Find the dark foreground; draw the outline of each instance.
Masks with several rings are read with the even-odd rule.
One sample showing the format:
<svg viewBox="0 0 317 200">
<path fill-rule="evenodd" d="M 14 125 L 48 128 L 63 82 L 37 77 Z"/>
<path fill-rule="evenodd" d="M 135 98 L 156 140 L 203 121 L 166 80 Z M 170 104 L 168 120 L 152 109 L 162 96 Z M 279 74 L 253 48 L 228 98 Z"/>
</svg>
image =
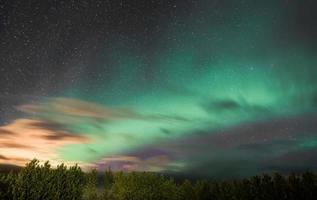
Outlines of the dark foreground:
<svg viewBox="0 0 317 200">
<path fill-rule="evenodd" d="M 90 174 L 83 173 L 79 167 L 75 166 L 68 168 L 63 165 L 58 166 L 56 169 L 52 169 L 49 164 L 39 165 L 37 160 L 33 160 L 17 173 L 0 174 L 0 200 L 67 200 L 136 200 L 315 200 L 317 196 L 317 177 L 314 173 L 307 172 L 300 174 L 292 174 L 288 176 L 283 176 L 279 174 L 255 176 L 248 179 L 229 181 L 197 181 L 193 182 L 186 180 L 177 183 L 173 180 L 157 174 L 146 172 L 142 172 L 124 173 L 120 172 L 114 173 L 108 170 L 103 174 L 102 187 L 97 186 L 97 172 L 93 170 Z"/>
</svg>

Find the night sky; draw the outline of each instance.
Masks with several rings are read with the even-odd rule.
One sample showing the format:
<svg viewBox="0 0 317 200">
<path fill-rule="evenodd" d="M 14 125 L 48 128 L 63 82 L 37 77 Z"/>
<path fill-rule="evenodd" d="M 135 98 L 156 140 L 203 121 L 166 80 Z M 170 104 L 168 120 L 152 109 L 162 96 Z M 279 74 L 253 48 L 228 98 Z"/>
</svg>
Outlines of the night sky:
<svg viewBox="0 0 317 200">
<path fill-rule="evenodd" d="M 313 0 L 196 0 L 0 0 L 0 163 L 22 166 L 34 157 L 41 161 L 50 160 L 53 165 L 63 162 L 67 164 L 77 163 L 85 169 L 96 167 L 101 170 L 110 167 L 114 170 L 130 171 L 134 170 L 176 173 L 194 176 L 227 178 L 242 177 L 275 171 L 285 173 L 317 169 L 317 2 Z"/>
</svg>

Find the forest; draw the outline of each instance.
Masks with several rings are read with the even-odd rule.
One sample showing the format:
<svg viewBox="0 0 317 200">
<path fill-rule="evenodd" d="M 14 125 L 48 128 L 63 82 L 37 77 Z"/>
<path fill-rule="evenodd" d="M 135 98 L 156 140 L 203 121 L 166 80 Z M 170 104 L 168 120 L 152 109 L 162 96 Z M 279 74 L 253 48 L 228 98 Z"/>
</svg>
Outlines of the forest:
<svg viewBox="0 0 317 200">
<path fill-rule="evenodd" d="M 248 178 L 242 179 L 222 181 L 210 180 L 176 180 L 156 173 L 146 172 L 113 172 L 109 169 L 102 174 L 102 186 L 100 186 L 100 177 L 96 170 L 92 170 L 88 173 L 84 173 L 79 166 L 74 166 L 68 167 L 62 164 L 54 168 L 47 162 L 41 165 L 38 160 L 33 160 L 17 173 L 4 173 L 0 174 L 0 199 L 3 200 L 312 200 L 316 198 L 317 194 L 317 175 L 311 172 L 305 172 L 296 174 L 282 175 L 278 173 L 274 173 L 270 175 L 265 174 Z"/>
</svg>

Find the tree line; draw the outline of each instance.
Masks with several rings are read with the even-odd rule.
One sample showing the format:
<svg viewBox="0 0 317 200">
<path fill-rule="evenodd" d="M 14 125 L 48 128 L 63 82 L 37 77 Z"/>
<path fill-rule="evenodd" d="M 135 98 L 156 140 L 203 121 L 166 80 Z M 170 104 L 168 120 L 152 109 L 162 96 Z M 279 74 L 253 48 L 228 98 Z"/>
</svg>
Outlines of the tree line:
<svg viewBox="0 0 317 200">
<path fill-rule="evenodd" d="M 172 179 L 155 173 L 147 172 L 133 172 L 129 173 L 117 172 L 106 170 L 103 175 L 103 185 L 101 189 L 97 183 L 98 174 L 96 170 L 93 170 L 89 173 L 85 173 L 76 165 L 71 167 L 67 167 L 62 164 L 53 169 L 48 162 L 42 165 L 36 159 L 28 163 L 19 173 L 0 174 L 0 199 L 3 200 L 300 200 L 315 200 L 317 196 L 317 177 L 314 173 L 306 172 L 299 174 L 291 174 L 287 176 L 283 176 L 277 173 L 270 175 L 255 176 L 250 178 L 230 181 L 193 181 L 185 180 L 178 183 Z"/>
</svg>

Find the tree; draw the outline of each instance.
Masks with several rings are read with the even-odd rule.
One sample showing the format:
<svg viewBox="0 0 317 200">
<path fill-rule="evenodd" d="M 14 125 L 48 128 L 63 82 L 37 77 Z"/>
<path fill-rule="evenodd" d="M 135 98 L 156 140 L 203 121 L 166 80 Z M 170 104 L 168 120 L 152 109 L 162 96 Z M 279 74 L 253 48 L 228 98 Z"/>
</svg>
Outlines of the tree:
<svg viewBox="0 0 317 200">
<path fill-rule="evenodd" d="M 294 200 L 303 199 L 302 197 L 301 190 L 301 182 L 300 177 L 299 177 L 295 174 L 293 173 L 289 175 L 287 180 L 288 188 L 287 190 L 288 196 L 290 200 Z"/>
<path fill-rule="evenodd" d="M 210 192 L 209 185 L 206 181 L 198 181 L 197 183 L 196 181 L 195 188 L 196 199 L 199 200 L 211 200 L 211 196 Z"/>
<path fill-rule="evenodd" d="M 37 200 L 62 200 L 67 199 L 78 200 L 82 198 L 82 194 L 84 183 L 84 175 L 80 168 L 77 165 L 69 168 L 68 170 L 64 164 L 58 165 L 56 169 L 52 169 L 48 161 L 44 165 L 40 165 L 38 160 L 32 160 L 16 177 L 13 188 L 14 200 L 24 200 L 28 199 Z"/>
<path fill-rule="evenodd" d="M 273 180 L 274 194 L 273 192 L 274 199 L 283 200 L 284 200 L 288 199 L 287 188 L 287 183 L 284 177 L 278 173 L 274 173 L 273 176 Z"/>
<path fill-rule="evenodd" d="M 112 199 L 112 196 L 111 189 L 113 185 L 114 181 L 114 175 L 110 168 L 109 168 L 105 171 L 104 176 L 104 190 L 103 199 Z"/>
<path fill-rule="evenodd" d="M 14 184 L 15 179 L 15 175 L 14 175 L 11 173 L 10 173 L 6 175 L 0 174 L 0 199 L 13 200 L 13 187 L 15 183 Z"/>
<path fill-rule="evenodd" d="M 308 171 L 307 171 L 303 173 L 301 177 L 302 181 L 301 179 L 302 185 L 301 183 L 302 187 L 303 196 L 302 194 L 303 199 L 308 200 L 312 200 L 316 199 L 317 191 L 316 193 L 317 187 L 317 180 L 316 176 L 312 173 Z"/>
<path fill-rule="evenodd" d="M 146 200 L 177 200 L 177 189 L 175 184 L 173 180 L 169 180 L 163 177 L 153 173 L 138 172 L 126 173 L 120 172 L 115 174 L 114 178 L 113 191 L 113 196 L 115 200 L 141 200 L 139 199 Z"/>
<path fill-rule="evenodd" d="M 87 180 L 86 183 L 84 190 L 83 199 L 86 200 L 96 200 L 98 198 L 97 191 L 97 173 L 96 169 L 93 169 L 86 177 Z"/>
<path fill-rule="evenodd" d="M 273 182 L 271 176 L 270 176 L 266 174 L 264 174 L 261 178 L 261 187 L 262 189 L 260 199 L 262 200 L 266 200 L 273 199 L 274 197 L 274 187 Z"/>
<path fill-rule="evenodd" d="M 183 200 L 194 200 L 198 199 L 196 197 L 195 190 L 192 184 L 189 180 L 186 179 L 179 187 L 179 198 Z"/>
</svg>

